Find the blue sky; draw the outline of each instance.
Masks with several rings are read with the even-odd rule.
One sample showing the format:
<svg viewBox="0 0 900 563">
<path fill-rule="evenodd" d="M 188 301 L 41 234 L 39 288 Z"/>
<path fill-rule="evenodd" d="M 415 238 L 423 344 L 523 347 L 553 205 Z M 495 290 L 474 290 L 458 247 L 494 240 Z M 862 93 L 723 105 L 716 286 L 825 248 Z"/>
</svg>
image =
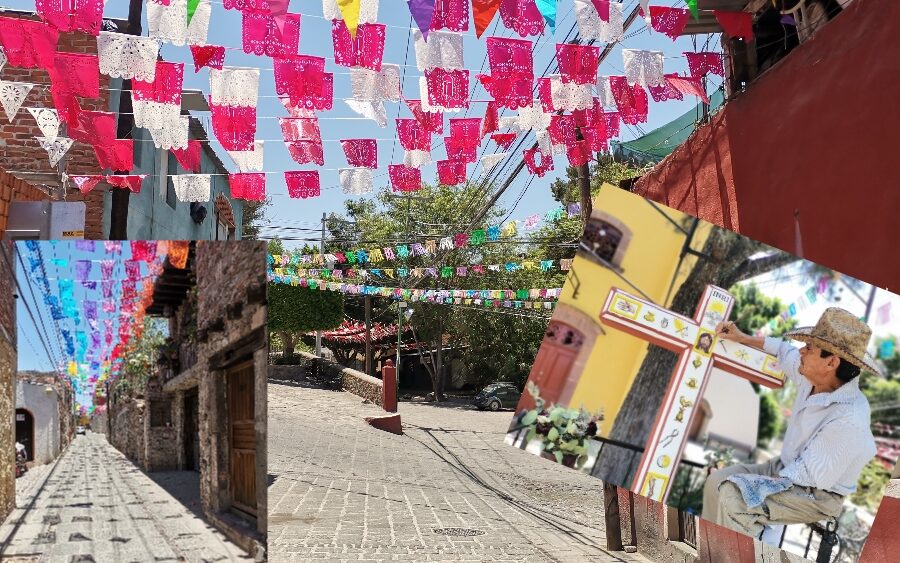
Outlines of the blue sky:
<svg viewBox="0 0 900 563">
<path fill-rule="evenodd" d="M 117 256 L 106 253 L 103 242 L 96 242 L 94 251 L 78 250 L 73 242 L 38 242 L 39 254 L 28 249 L 24 243 L 17 243 L 17 249 L 23 261 L 17 263 L 17 280 L 21 291 L 17 300 L 18 352 L 18 370 L 55 371 L 60 363 L 65 366 L 73 358 L 67 353 L 61 330 L 68 330 L 74 339 L 77 331 L 85 331 L 89 345 L 84 357 L 84 364 L 102 360 L 117 342 L 119 311 L 104 313 L 100 260 L 115 260 L 111 278 L 115 281 L 112 292 L 114 302 L 120 305 L 122 292 L 120 280 L 126 278 L 124 262 L 132 257 L 128 243 L 123 243 L 121 254 Z M 73 281 L 73 296 L 78 305 L 78 322 L 69 317 L 55 321 L 44 299 L 44 286 L 40 280 L 45 271 L 51 294 L 60 297 L 59 280 L 76 280 L 76 262 L 89 260 L 93 263 L 87 280 L 96 282 L 96 289 L 88 289 L 77 281 Z M 92 328 L 85 317 L 83 306 L 84 301 L 96 301 L 98 308 L 98 328 L 102 342 L 101 349 L 90 347 L 90 335 Z M 113 346 L 105 345 L 105 319 L 113 319 Z M 82 404 L 90 404 L 90 388 L 85 385 L 84 392 L 77 400 Z M 44 268 L 32 272 L 31 257 L 39 258 Z M 145 277 L 148 273 L 146 264 L 141 263 L 141 275 Z M 76 341 L 76 359 L 78 345 Z"/>
<path fill-rule="evenodd" d="M 412 116 L 403 103 L 387 103 L 388 125 L 382 129 L 373 121 L 363 119 L 347 107 L 342 99 L 351 97 L 349 69 L 334 64 L 330 20 L 324 20 L 321 0 L 292 0 L 289 12 L 301 14 L 300 53 L 326 57 L 326 71 L 335 73 L 335 101 L 332 111 L 318 112 L 325 153 L 325 165 L 319 168 L 323 195 L 317 199 L 293 200 L 288 197 L 283 177 L 279 172 L 294 170 L 310 170 L 318 167 L 295 164 L 283 143 L 277 119 L 288 115 L 275 96 L 271 58 L 244 54 L 241 49 L 241 18 L 238 11 L 225 10 L 220 0 L 213 0 L 213 10 L 208 43 L 227 46 L 226 65 L 261 68 L 257 139 L 267 141 L 265 149 L 265 170 L 269 172 L 267 190 L 273 202 L 267 213 L 269 224 L 286 227 L 318 227 L 323 212 L 341 211 L 346 198 L 338 186 L 338 169 L 348 167 L 339 140 L 343 138 L 378 138 L 378 169 L 375 173 L 375 189 L 387 186 L 387 164 L 402 163 L 404 152 L 396 140 L 394 118 Z M 623 74 L 621 49 L 626 48 L 662 50 L 666 57 L 666 72 L 687 72 L 687 65 L 682 52 L 702 49 L 708 39 L 707 50 L 720 51 L 718 36 L 682 37 L 675 41 L 659 33 L 651 32 L 640 17 L 626 33 L 626 39 L 615 48 L 600 68 L 600 75 Z M 404 65 L 403 90 L 405 98 L 419 99 L 418 80 L 422 73 L 415 67 L 415 54 L 410 28 L 414 25 L 404 0 L 380 0 L 379 21 L 387 26 L 384 62 Z M 565 172 L 566 156 L 556 156 L 554 171 L 529 183 L 530 175 L 524 169 L 500 200 L 499 205 L 509 211 L 516 205 L 513 219 L 544 212 L 556 206 L 548 188 L 554 179 Z M 502 25 L 498 14 L 480 40 L 476 38 L 472 21 L 464 39 L 464 54 L 474 101 L 469 110 L 448 117 L 483 117 L 488 96 L 475 78 L 479 72 L 488 73 L 483 39 L 488 36 L 519 37 Z M 555 55 L 555 43 L 563 41 L 576 22 L 572 0 L 559 0 L 556 31 L 537 38 L 534 59 L 535 72 L 539 75 Z M 621 139 L 628 140 L 667 123 L 695 106 L 698 99 L 688 96 L 684 101 L 650 102 L 649 121 L 638 128 L 623 125 Z M 165 44 L 161 50 L 165 60 L 185 62 L 185 88 L 209 92 L 208 68 L 195 74 L 189 48 Z M 104 16 L 123 18 L 127 15 L 126 0 L 109 0 Z M 0 0 L 7 7 L 33 10 L 33 0 Z M 445 157 L 441 139 L 436 135 L 432 140 L 434 161 Z M 422 168 L 423 181 L 433 182 L 436 177 L 435 164 Z M 653 0 L 651 4 L 684 7 L 684 0 Z M 228 166 L 234 167 L 217 142 L 211 141 Z M 637 4 L 637 0 L 625 0 L 625 15 Z M 720 79 L 714 76 L 709 85 L 710 92 L 718 86 Z M 481 170 L 469 165 L 469 177 L 475 177 Z M 209 130 L 209 114 L 199 114 Z M 527 189 L 520 201 L 516 202 L 526 185 Z M 501 116 L 515 114 L 507 109 Z M 296 236 L 297 232 L 284 232 Z"/>
</svg>

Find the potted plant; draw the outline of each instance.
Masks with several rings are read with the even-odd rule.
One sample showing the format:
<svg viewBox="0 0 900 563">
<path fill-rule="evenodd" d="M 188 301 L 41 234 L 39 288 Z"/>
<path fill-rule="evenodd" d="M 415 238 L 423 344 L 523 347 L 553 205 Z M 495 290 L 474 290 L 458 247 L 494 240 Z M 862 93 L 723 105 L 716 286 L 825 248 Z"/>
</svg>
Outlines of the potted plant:
<svg viewBox="0 0 900 563">
<path fill-rule="evenodd" d="M 539 390 L 533 382 L 528 382 L 526 390 L 534 397 L 536 408 L 525 412 L 521 415 L 520 424 L 529 429 L 526 438 L 526 443 L 536 439 L 541 439 L 541 456 L 569 467 L 581 469 L 587 461 L 587 444 L 590 439 L 598 435 L 603 417 L 602 412 L 592 414 L 582 408 L 574 409 L 558 406 L 548 405 L 539 395 Z"/>
</svg>

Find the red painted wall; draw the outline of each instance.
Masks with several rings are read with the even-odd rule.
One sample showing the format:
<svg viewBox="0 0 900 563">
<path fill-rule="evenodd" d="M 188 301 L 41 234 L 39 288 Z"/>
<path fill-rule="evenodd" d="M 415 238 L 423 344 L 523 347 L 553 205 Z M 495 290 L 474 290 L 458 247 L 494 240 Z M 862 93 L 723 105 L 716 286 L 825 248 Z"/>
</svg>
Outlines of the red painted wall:
<svg viewBox="0 0 900 563">
<path fill-rule="evenodd" d="M 635 185 L 636 193 L 796 254 L 795 209 L 798 213 L 803 257 L 895 292 L 900 292 L 900 260 L 896 260 L 900 223 L 900 181 L 897 166 L 900 156 L 900 74 L 896 56 L 897 27 L 886 23 L 900 21 L 900 2 L 893 0 L 856 0 L 842 13 L 726 105 L 715 118 Z"/>
<path fill-rule="evenodd" d="M 700 563 L 717 563 L 721 562 L 738 563 L 756 563 L 756 557 L 754 539 L 747 535 L 714 524 L 704 519 L 698 519 L 698 550 Z"/>
<path fill-rule="evenodd" d="M 898 530 L 900 530 L 900 499 L 889 497 L 884 497 L 881 502 L 873 525 L 859 560 L 860 563 L 892 563 L 900 559 L 900 538 L 898 538 Z"/>
</svg>

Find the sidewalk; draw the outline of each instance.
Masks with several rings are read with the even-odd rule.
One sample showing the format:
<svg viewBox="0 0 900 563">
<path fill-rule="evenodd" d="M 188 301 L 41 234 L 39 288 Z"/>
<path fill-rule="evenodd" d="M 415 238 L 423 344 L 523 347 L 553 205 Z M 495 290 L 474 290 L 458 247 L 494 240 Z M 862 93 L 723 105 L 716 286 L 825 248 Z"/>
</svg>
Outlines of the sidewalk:
<svg viewBox="0 0 900 563">
<path fill-rule="evenodd" d="M 503 444 L 511 412 L 482 412 L 458 405 L 400 404 L 405 436 L 398 436 L 370 428 L 362 418 L 382 412 L 351 394 L 270 383 L 269 394 L 270 523 L 270 557 L 272 561 L 326 560 L 331 561 L 649 561 L 641 555 L 605 552 L 602 484 L 597 480 Z"/>
<path fill-rule="evenodd" d="M 252 561 L 246 554 L 216 530 L 195 515 L 108 444 L 104 436 L 89 433 L 77 437 L 54 463 L 33 468 L 17 481 L 17 507 L 0 528 L 0 559 L 18 555 L 41 557 L 40 561 L 122 561 Z"/>
</svg>

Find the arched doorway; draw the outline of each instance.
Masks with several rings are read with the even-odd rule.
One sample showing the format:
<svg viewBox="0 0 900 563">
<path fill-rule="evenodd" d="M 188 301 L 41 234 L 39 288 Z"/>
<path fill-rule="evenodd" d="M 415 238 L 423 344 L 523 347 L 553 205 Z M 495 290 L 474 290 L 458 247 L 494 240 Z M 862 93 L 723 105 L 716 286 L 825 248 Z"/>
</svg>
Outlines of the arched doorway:
<svg viewBox="0 0 900 563">
<path fill-rule="evenodd" d="M 584 334 L 572 325 L 551 319 L 528 379 L 538 386 L 540 396 L 548 403 L 555 403 L 559 402 L 575 360 L 584 342 Z M 522 395 L 516 411 L 535 408 L 535 402 L 532 396 L 526 390 Z"/>
<path fill-rule="evenodd" d="M 16 441 L 25 446 L 26 450 L 26 457 L 27 461 L 34 461 L 34 457 L 35 453 L 34 448 L 35 444 L 34 433 L 34 417 L 27 409 L 16 409 Z"/>
</svg>

